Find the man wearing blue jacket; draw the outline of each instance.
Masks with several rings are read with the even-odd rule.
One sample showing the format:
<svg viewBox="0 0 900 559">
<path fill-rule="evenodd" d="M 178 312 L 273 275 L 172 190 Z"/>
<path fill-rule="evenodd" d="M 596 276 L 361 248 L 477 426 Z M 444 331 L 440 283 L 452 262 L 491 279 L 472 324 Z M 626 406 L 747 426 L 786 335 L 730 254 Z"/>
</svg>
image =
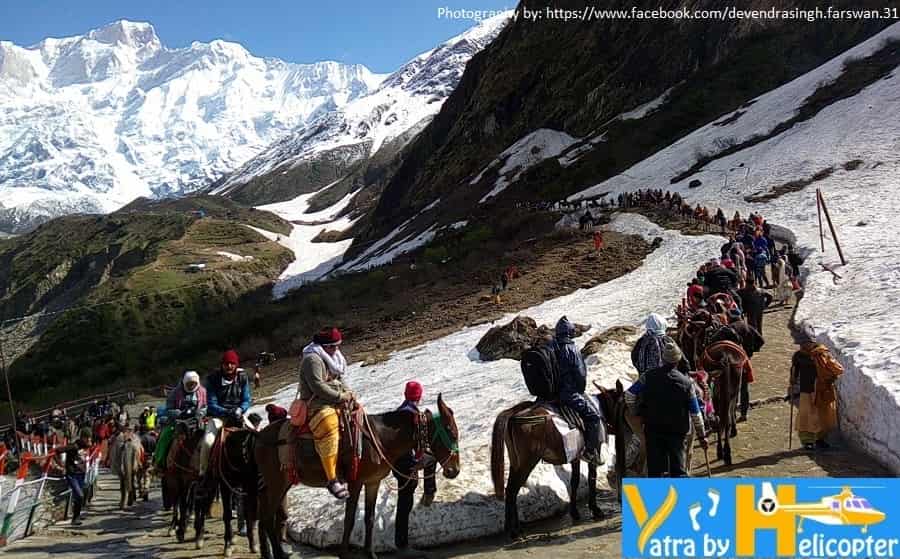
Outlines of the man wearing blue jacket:
<svg viewBox="0 0 900 559">
<path fill-rule="evenodd" d="M 237 352 L 233 350 L 229 350 L 224 353 L 219 371 L 207 376 L 206 382 L 207 404 L 207 419 L 206 432 L 201 445 L 199 472 L 202 477 L 205 473 L 208 463 L 209 454 L 221 428 L 225 425 L 241 427 L 244 423 L 243 417 L 251 405 L 251 392 L 249 380 L 246 374 L 238 371 L 239 359 Z"/>
<path fill-rule="evenodd" d="M 555 338 L 552 344 L 557 359 L 559 374 L 560 403 L 572 409 L 580 415 L 585 425 L 585 448 L 582 458 L 590 463 L 598 465 L 602 464 L 602 459 L 598 451 L 599 441 L 600 414 L 585 395 L 587 375 L 585 362 L 573 340 L 575 336 L 575 327 L 564 315 L 558 322 L 555 328 Z"/>
</svg>

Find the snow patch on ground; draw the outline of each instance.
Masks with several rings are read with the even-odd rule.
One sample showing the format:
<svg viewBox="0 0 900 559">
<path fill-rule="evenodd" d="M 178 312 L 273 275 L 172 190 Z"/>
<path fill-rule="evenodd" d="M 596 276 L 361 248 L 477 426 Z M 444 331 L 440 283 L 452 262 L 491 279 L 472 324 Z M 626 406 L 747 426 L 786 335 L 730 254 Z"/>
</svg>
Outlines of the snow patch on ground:
<svg viewBox="0 0 900 559">
<path fill-rule="evenodd" d="M 622 120 L 634 120 L 643 118 L 663 105 L 668 99 L 673 88 L 669 88 L 658 97 L 646 103 L 641 105 L 630 111 L 623 113 L 618 117 Z"/>
<path fill-rule="evenodd" d="M 502 161 L 503 165 L 498 172 L 499 176 L 493 189 L 478 202 L 482 203 L 502 192 L 508 185 L 517 181 L 525 171 L 542 161 L 559 155 L 579 140 L 563 132 L 549 129 L 538 129 L 520 139 L 505 150 L 474 179 L 472 183 L 477 183 L 487 170 L 497 166 Z"/>
<path fill-rule="evenodd" d="M 341 262 L 346 251 L 352 243 L 353 238 L 335 242 L 311 242 L 315 237 L 325 230 L 343 231 L 355 224 L 355 219 L 337 217 L 349 204 L 356 192 L 352 192 L 327 209 L 313 213 L 305 213 L 309 206 L 311 200 L 317 193 L 305 194 L 288 201 L 262 206 L 258 209 L 270 211 L 293 223 L 291 234 L 287 236 L 277 234 L 254 227 L 250 227 L 270 239 L 278 242 L 293 252 L 296 257 L 281 274 L 273 287 L 273 297 L 278 300 L 289 291 L 311 281 L 315 281 L 322 278 Z M 317 223 L 315 226 L 296 223 Z"/>
<path fill-rule="evenodd" d="M 470 357 L 478 341 L 494 324 L 475 326 L 416 347 L 392 353 L 386 362 L 362 369 L 357 363 L 349 368 L 348 382 L 372 414 L 395 409 L 401 402 L 405 382 L 416 378 L 425 386 L 424 404 L 434 410 L 438 391 L 453 410 L 460 430 L 461 474 L 455 481 L 439 478 L 437 500 L 430 508 L 415 507 L 411 519 L 411 544 L 417 546 L 444 544 L 500 532 L 503 525 L 503 504 L 494 498 L 490 480 L 489 447 L 492 424 L 498 413 L 520 401 L 530 399 L 516 360 L 485 362 Z M 684 277 L 690 277 L 696 265 L 718 251 L 721 238 L 710 236 L 685 236 L 673 231 L 659 231 L 641 216 L 618 217 L 611 226 L 663 237 L 662 246 L 648 256 L 642 266 L 628 275 L 590 289 L 582 289 L 518 313 L 532 317 L 540 323 L 554 324 L 562 314 L 577 322 L 592 326 L 577 342 L 582 346 L 590 337 L 614 325 L 640 325 L 651 311 L 669 314 L 682 296 Z M 343 506 L 322 489 L 295 488 L 288 495 L 290 535 L 300 542 L 321 546 L 338 543 L 342 530 Z M 567 499 L 568 468 L 543 465 L 537 468 L 519 497 L 520 512 L 525 520 L 544 518 L 563 512 Z M 611 388 L 617 379 L 630 380 L 633 373 L 628 346 L 611 342 L 590 362 L 589 378 Z M 376 510 L 376 548 L 392 549 L 396 493 L 393 479 L 383 484 Z M 280 405 L 289 406 L 296 393 L 296 385 L 290 385 L 273 398 Z M 362 511 L 351 541 L 360 543 L 363 537 Z M 509 314 L 496 323 L 509 322 L 516 315 Z"/>
<path fill-rule="evenodd" d="M 806 262 L 806 293 L 797 311 L 796 321 L 839 355 L 847 370 L 837 384 L 842 432 L 849 440 L 894 471 L 900 473 L 900 320 L 895 310 L 900 303 L 900 223 L 893 217 L 900 213 L 900 121 L 883 116 L 900 112 L 900 74 L 896 72 L 872 84 L 855 96 L 832 104 L 814 117 L 769 140 L 713 162 L 681 182 L 670 186 L 668 179 L 692 166 L 699 153 L 716 153 L 726 144 L 765 133 L 794 116 L 804 100 L 820 87 L 840 77 L 845 60 L 862 58 L 878 50 L 888 38 L 900 39 L 900 24 L 896 24 L 807 74 L 757 98 L 734 123 L 722 126 L 706 125 L 622 173 L 571 198 L 589 197 L 605 192 L 616 194 L 652 186 L 679 192 L 688 202 L 723 208 L 725 213 L 759 211 L 771 222 L 789 226 L 801 251 L 813 253 Z M 820 252 L 814 188 L 821 188 L 849 264 L 840 265 L 826 226 L 826 252 Z M 790 181 L 806 179 L 831 166 L 833 174 L 798 192 L 789 193 L 765 203 L 747 203 L 743 197 L 768 191 Z M 819 264 L 828 265 L 843 277 L 837 283 Z M 863 162 L 854 171 L 843 167 L 845 163 L 856 160 Z M 687 188 L 691 179 L 702 179 L 700 188 Z"/>
<path fill-rule="evenodd" d="M 217 251 L 216 254 L 227 258 L 230 260 L 238 262 L 243 261 L 249 261 L 253 260 L 253 256 L 244 256 L 224 251 Z"/>
</svg>

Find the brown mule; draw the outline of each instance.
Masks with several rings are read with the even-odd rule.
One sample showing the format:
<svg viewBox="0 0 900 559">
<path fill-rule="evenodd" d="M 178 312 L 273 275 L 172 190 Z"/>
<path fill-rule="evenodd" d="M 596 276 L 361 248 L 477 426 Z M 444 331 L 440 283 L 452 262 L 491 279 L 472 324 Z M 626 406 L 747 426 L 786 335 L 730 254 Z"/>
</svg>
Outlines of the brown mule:
<svg viewBox="0 0 900 559">
<path fill-rule="evenodd" d="M 716 412 L 717 458 L 722 459 L 725 465 L 732 466 L 732 457 L 730 443 L 730 438 L 737 436 L 736 421 L 736 411 L 742 378 L 745 368 L 749 368 L 749 359 L 743 349 L 737 344 L 727 341 L 720 341 L 712 344 L 705 349 L 697 364 L 707 371 L 714 383 L 712 389 L 712 399 Z"/>
<path fill-rule="evenodd" d="M 639 475 L 646 475 L 645 469 L 646 463 L 646 444 L 640 417 L 633 416 L 628 412 L 624 397 L 624 389 L 621 380 L 617 380 L 615 390 L 606 389 L 595 382 L 594 386 L 600 390 L 598 396 L 604 415 L 608 420 L 607 427 L 608 433 L 615 437 L 615 459 L 614 470 L 617 499 L 621 502 L 622 494 L 621 490 L 622 482 L 629 470 Z M 627 458 L 627 449 L 633 437 L 638 437 L 640 441 L 639 450 L 630 462 Z"/>
<path fill-rule="evenodd" d="M 203 547 L 202 518 L 205 511 L 200 510 L 195 499 L 199 473 L 195 456 L 197 448 L 205 432 L 197 427 L 196 421 L 187 421 L 177 420 L 175 426 L 175 434 L 167 455 L 166 469 L 162 479 L 163 500 L 166 506 L 171 505 L 173 512 L 172 519 L 168 532 L 171 537 L 173 530 L 179 542 L 184 542 L 189 511 L 194 511 L 195 542 L 198 550 Z"/>
<path fill-rule="evenodd" d="M 580 481 L 580 457 L 570 462 L 566 458 L 564 443 L 559 433 L 552 423 L 551 412 L 544 404 L 535 402 L 522 402 L 499 414 L 494 423 L 491 448 L 491 474 L 495 494 L 498 499 L 505 499 L 505 533 L 510 537 L 518 537 L 522 532 L 518 513 L 517 496 L 519 491 L 536 465 L 542 460 L 552 465 L 563 465 L 569 463 L 571 467 L 569 494 L 570 499 L 569 512 L 574 521 L 580 520 L 577 503 L 577 492 Z M 596 465 L 588 464 L 589 507 L 595 519 L 601 519 L 605 516 L 596 502 Z M 505 448 L 508 449 L 510 467 L 509 476 L 505 479 Z M 604 419 L 602 424 L 601 443 L 605 440 L 609 428 Z M 610 418 L 611 410 L 602 409 L 603 418 Z"/>
<path fill-rule="evenodd" d="M 406 411 L 397 411 L 367 416 L 362 456 L 359 463 L 357 479 L 348 482 L 350 495 L 346 505 L 341 551 L 342 555 L 349 551 L 349 541 L 354 526 L 360 491 L 365 487 L 365 552 L 372 558 L 376 557 L 373 548 L 373 536 L 376 501 L 381 480 L 388 476 L 399 459 L 414 450 L 424 450 L 429 448 L 443 469 L 444 477 L 452 479 L 459 474 L 458 430 L 451 410 L 438 395 L 438 416 L 428 410 L 416 416 Z M 291 452 L 299 462 L 295 464 L 281 464 L 279 448 L 288 444 L 289 422 L 281 421 L 269 425 L 257 435 L 254 452 L 262 480 L 259 502 L 259 524 L 261 553 L 264 558 L 284 559 L 287 555 L 281 545 L 280 536 L 286 519 L 283 508 L 284 498 L 293 480 L 310 487 L 326 487 L 327 482 L 318 456 L 307 456 L 298 452 Z M 347 460 L 343 460 L 346 441 L 345 436 L 341 441 L 341 456 L 345 471 L 349 471 Z"/>
<path fill-rule="evenodd" d="M 204 486 L 198 488 L 198 508 L 205 511 L 209 510 L 216 492 L 221 496 L 224 528 L 224 557 L 230 558 L 234 551 L 234 533 L 232 527 L 232 505 L 236 498 L 246 520 L 248 544 L 251 553 L 257 553 L 256 538 L 258 503 L 258 482 L 259 474 L 253 455 L 253 449 L 256 431 L 231 427 L 224 427 L 211 452 L 210 461 Z M 205 531 L 204 515 L 199 515 L 198 534 L 201 539 Z"/>
</svg>

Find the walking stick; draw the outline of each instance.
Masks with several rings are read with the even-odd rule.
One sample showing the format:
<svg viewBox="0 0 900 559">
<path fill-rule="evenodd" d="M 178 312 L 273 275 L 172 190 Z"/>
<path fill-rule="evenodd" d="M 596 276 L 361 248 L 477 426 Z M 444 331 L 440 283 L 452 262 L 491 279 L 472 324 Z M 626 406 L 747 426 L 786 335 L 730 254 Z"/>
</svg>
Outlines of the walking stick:
<svg viewBox="0 0 900 559">
<path fill-rule="evenodd" d="M 707 475 L 708 478 L 711 478 L 711 472 L 709 460 L 708 455 L 708 448 L 703 449 L 704 453 Z"/>
<path fill-rule="evenodd" d="M 792 391 L 793 384 L 789 385 L 788 401 L 790 409 L 789 432 L 789 441 L 788 450 L 791 450 L 792 446 L 793 420 L 793 389 Z"/>
</svg>

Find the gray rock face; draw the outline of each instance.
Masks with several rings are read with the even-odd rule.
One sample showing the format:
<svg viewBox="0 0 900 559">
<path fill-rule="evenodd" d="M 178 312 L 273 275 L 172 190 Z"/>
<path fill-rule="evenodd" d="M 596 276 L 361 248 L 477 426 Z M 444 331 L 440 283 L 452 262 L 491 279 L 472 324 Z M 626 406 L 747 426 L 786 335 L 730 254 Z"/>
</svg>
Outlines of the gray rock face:
<svg viewBox="0 0 900 559">
<path fill-rule="evenodd" d="M 545 343 L 552 340 L 554 331 L 551 326 L 543 325 L 538 326 L 535 320 L 526 316 L 518 316 L 505 325 L 493 327 L 485 334 L 475 347 L 483 360 L 490 361 L 502 359 L 510 359 L 519 360 L 523 351 L 534 345 Z M 589 326 L 576 324 L 576 337 L 581 335 L 588 330 Z"/>
</svg>

